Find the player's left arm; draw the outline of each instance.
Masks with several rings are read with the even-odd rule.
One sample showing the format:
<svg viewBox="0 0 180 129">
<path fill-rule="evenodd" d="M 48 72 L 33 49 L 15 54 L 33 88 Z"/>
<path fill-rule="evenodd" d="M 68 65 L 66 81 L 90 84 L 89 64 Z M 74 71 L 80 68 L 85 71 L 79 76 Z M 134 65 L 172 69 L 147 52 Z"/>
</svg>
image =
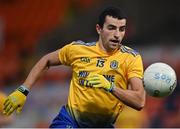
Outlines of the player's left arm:
<svg viewBox="0 0 180 129">
<path fill-rule="evenodd" d="M 137 110 L 141 110 L 144 106 L 145 104 L 146 96 L 145 98 L 146 95 L 143 85 L 142 79 L 141 79 L 137 77 L 133 77 L 129 79 L 129 85 L 127 90 L 125 90 L 121 88 L 114 86 L 112 89 L 111 93 L 114 95 L 125 104 Z"/>
<path fill-rule="evenodd" d="M 128 88 L 127 90 L 121 88 L 116 86 L 115 84 L 111 83 L 102 75 L 98 74 L 94 74 L 87 77 L 88 83 L 92 85 L 92 87 L 97 88 L 103 88 L 114 95 L 121 101 L 125 104 L 137 110 L 141 110 L 144 107 L 145 103 L 145 91 L 143 85 L 142 79 L 141 79 L 137 77 L 132 77 L 129 79 Z"/>
<path fill-rule="evenodd" d="M 128 63 L 127 67 L 128 89 L 123 89 L 119 87 L 114 86 L 112 90 L 112 94 L 113 94 L 120 100 L 125 104 L 137 110 L 141 110 L 144 107 L 146 98 L 146 94 L 144 88 L 142 79 L 143 73 L 143 65 L 141 56 L 136 51 L 129 49 L 129 52 L 131 56 L 128 56 L 131 58 L 127 59 Z"/>
</svg>

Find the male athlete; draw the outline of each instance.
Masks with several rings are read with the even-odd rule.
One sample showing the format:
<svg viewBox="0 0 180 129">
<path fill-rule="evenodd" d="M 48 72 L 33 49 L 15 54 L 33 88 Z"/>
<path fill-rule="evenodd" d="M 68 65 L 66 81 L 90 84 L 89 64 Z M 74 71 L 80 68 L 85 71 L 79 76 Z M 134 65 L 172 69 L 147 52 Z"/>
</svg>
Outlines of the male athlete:
<svg viewBox="0 0 180 129">
<path fill-rule="evenodd" d="M 68 128 L 91 127 L 113 127 L 113 123 L 115 122 L 117 117 L 123 109 L 124 104 L 129 106 L 137 110 L 141 110 L 145 104 L 145 93 L 142 80 L 143 72 L 143 66 L 141 56 L 134 50 L 121 44 L 121 42 L 125 34 L 126 22 L 126 17 L 122 13 L 120 9 L 113 7 L 105 9 L 99 16 L 99 20 L 96 26 L 97 33 L 99 34 L 99 38 L 97 42 L 86 43 L 81 41 L 75 41 L 54 52 L 48 54 L 41 58 L 34 67 L 33 67 L 24 83 L 11 94 L 8 97 L 8 98 L 4 104 L 4 114 L 9 115 L 15 110 L 19 113 L 22 109 L 30 89 L 39 77 L 52 66 L 59 65 L 66 65 L 72 67 L 73 70 L 68 100 L 68 104 L 62 107 L 59 113 L 55 118 L 49 128 Z"/>
</svg>

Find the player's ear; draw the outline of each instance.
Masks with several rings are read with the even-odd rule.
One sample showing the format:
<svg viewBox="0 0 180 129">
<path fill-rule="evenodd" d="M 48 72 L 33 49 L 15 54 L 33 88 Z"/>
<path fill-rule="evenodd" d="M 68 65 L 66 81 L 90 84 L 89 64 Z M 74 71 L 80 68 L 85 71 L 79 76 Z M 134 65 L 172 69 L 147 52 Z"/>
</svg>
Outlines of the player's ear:
<svg viewBox="0 0 180 129">
<path fill-rule="evenodd" d="M 102 30 L 100 26 L 98 25 L 100 24 L 96 24 L 96 30 L 99 35 L 100 33 L 101 29 Z"/>
</svg>

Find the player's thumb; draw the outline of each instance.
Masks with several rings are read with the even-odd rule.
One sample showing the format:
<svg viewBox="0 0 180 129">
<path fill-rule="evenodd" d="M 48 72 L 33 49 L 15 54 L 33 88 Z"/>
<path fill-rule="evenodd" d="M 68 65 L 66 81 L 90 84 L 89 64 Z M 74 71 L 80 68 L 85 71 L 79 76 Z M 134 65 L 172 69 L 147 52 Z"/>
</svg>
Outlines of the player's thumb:
<svg viewBox="0 0 180 129">
<path fill-rule="evenodd" d="M 21 106 L 17 108 L 16 113 L 19 114 L 21 113 L 22 109 L 23 106 Z"/>
</svg>

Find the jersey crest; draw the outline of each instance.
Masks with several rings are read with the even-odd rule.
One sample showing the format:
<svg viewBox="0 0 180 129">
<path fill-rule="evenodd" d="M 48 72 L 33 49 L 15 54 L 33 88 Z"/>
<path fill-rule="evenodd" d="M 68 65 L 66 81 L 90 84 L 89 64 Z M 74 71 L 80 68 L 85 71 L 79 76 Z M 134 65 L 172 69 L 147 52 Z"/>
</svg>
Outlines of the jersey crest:
<svg viewBox="0 0 180 129">
<path fill-rule="evenodd" d="M 119 64 L 118 61 L 114 60 L 112 62 L 111 60 L 110 67 L 110 68 L 115 69 L 117 69 Z"/>
</svg>

